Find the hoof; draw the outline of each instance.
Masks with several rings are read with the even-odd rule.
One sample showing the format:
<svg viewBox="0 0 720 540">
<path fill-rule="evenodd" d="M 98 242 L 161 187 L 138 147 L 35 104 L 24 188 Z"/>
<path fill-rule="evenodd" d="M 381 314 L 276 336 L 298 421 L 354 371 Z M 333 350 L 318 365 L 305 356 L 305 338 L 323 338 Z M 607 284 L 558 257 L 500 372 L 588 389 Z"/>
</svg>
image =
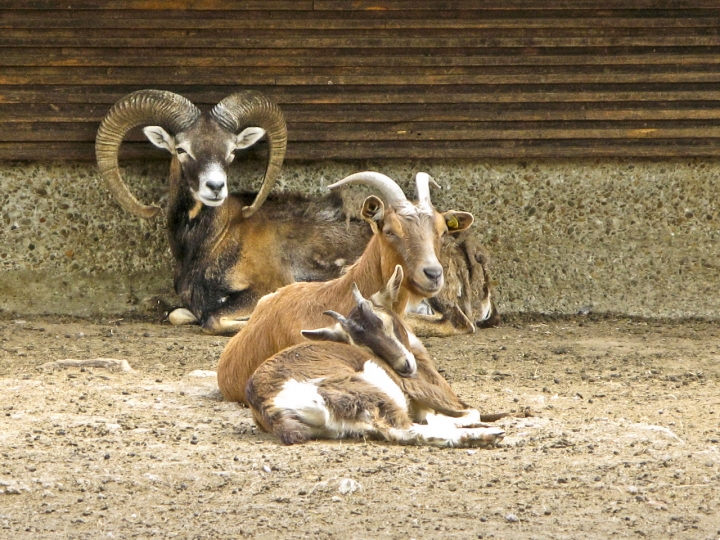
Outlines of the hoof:
<svg viewBox="0 0 720 540">
<path fill-rule="evenodd" d="M 491 427 L 487 428 L 467 428 L 460 440 L 460 446 L 469 447 L 474 447 L 489 448 L 493 447 L 503 439 L 505 435 L 504 430 L 496 427 Z"/>
<path fill-rule="evenodd" d="M 169 313 L 168 318 L 169 322 L 173 325 L 178 325 L 197 324 L 198 320 L 190 311 L 184 308 L 177 308 Z"/>
</svg>

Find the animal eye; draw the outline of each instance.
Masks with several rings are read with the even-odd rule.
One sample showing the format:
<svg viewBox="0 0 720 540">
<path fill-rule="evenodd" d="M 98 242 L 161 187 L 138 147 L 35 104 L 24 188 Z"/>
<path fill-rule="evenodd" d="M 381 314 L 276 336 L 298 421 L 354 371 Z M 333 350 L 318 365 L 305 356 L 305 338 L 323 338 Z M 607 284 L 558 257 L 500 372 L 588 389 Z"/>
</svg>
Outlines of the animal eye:
<svg viewBox="0 0 720 540">
<path fill-rule="evenodd" d="M 177 155 L 180 155 L 187 154 L 187 151 L 182 148 L 178 147 L 177 146 L 176 151 Z"/>
</svg>

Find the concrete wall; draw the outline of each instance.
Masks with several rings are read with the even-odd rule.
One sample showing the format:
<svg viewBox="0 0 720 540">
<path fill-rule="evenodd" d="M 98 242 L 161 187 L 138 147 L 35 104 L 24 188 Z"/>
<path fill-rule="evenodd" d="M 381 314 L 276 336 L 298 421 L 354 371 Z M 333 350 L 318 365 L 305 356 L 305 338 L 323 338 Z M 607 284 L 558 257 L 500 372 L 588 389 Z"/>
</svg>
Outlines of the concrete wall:
<svg viewBox="0 0 720 540">
<path fill-rule="evenodd" d="M 432 195 L 438 209 L 467 209 L 477 217 L 476 230 L 491 252 L 501 312 L 554 312 L 570 314 L 590 305 L 595 312 L 607 311 L 654 317 L 720 317 L 720 159 L 635 160 L 589 159 L 541 161 L 466 160 L 331 162 L 287 162 L 278 187 L 320 193 L 323 187 L 347 174 L 365 169 L 381 170 L 406 187 L 416 171 L 426 170 L 448 189 Z M 45 313 L 79 315 L 112 315 L 147 309 L 151 297 L 158 294 L 172 301 L 172 262 L 165 237 L 163 218 L 148 223 L 124 213 L 111 199 L 91 163 L 0 163 L 1 226 L 0 231 L 0 310 L 6 315 L 18 316 Z M 130 164 L 124 168 L 126 178 L 141 201 L 164 201 L 167 160 Z M 235 166 L 231 185 L 250 187 L 261 175 L 263 163 L 247 161 L 243 167 Z"/>
</svg>

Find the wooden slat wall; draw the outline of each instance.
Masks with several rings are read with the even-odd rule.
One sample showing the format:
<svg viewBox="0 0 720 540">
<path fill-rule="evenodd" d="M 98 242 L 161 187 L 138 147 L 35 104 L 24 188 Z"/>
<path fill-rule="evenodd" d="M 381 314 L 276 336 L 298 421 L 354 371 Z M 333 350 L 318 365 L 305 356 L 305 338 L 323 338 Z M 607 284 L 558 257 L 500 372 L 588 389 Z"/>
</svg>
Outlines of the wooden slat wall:
<svg viewBox="0 0 720 540">
<path fill-rule="evenodd" d="M 209 107 L 238 88 L 252 88 L 267 93 L 281 105 L 289 124 L 288 159 L 371 158 L 654 156 L 720 156 L 720 2 L 716 0 L 674 1 L 644 0 L 491 0 L 487 1 L 207 0 L 68 0 L 13 0 L 0 3 L 0 159 L 94 159 L 93 144 L 98 122 L 117 99 L 140 88 L 167 89 L 184 95 L 202 107 Z M 124 149 L 127 156 L 158 156 L 134 131 Z"/>
</svg>

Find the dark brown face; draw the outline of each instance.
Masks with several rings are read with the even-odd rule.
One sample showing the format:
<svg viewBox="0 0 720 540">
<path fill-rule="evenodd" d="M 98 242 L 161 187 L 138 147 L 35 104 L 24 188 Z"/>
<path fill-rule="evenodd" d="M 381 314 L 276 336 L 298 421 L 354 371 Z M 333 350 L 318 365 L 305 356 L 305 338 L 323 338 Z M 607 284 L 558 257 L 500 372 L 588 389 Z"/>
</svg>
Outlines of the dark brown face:
<svg viewBox="0 0 720 540">
<path fill-rule="evenodd" d="M 221 128 L 217 123 L 203 116 L 187 131 L 178 135 L 176 141 L 175 150 L 183 171 L 183 177 L 188 181 L 188 185 L 196 199 L 208 206 L 218 206 L 228 197 L 227 178 L 227 170 L 234 157 L 234 135 Z"/>
<path fill-rule="evenodd" d="M 405 327 L 395 314 L 383 307 L 375 305 L 368 300 L 364 300 L 351 310 L 345 321 L 340 323 L 354 345 L 369 349 L 372 353 L 389 363 L 398 374 L 405 376 L 411 376 L 415 374 L 417 367 L 415 357 L 409 350 L 409 338 Z"/>
<path fill-rule="evenodd" d="M 189 128 L 175 135 L 170 134 L 158 126 L 149 126 L 144 129 L 146 135 L 153 144 L 170 152 L 176 156 L 180 164 L 185 181 L 194 198 L 205 205 L 213 207 L 221 205 L 228 196 L 227 177 L 228 168 L 234 159 L 236 150 L 249 147 L 260 139 L 266 132 L 260 127 L 248 127 L 239 134 L 235 134 L 224 128 L 208 115 L 204 113 Z"/>
</svg>

